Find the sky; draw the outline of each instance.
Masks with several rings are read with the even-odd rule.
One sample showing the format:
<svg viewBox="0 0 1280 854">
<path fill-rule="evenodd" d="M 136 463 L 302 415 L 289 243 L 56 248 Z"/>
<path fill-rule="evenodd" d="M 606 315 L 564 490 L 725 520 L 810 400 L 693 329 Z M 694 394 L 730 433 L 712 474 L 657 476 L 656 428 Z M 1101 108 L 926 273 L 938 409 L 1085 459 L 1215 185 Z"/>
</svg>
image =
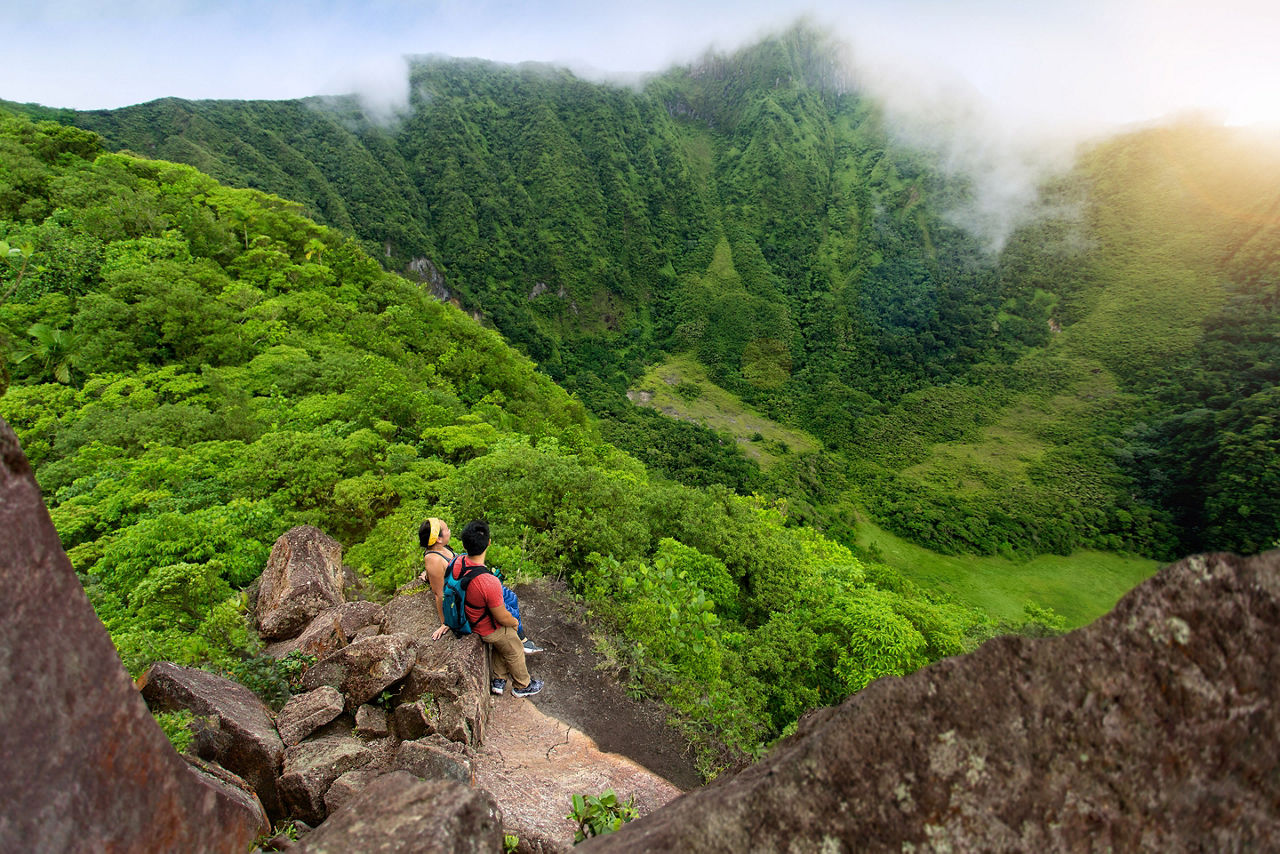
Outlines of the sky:
<svg viewBox="0 0 1280 854">
<path fill-rule="evenodd" d="M 931 112 L 941 103 L 963 102 L 1008 129 L 1094 128 L 1143 122 L 1192 111 L 1233 124 L 1280 124 L 1280 5 L 1272 0 L 684 0 L 615 4 L 601 0 L 154 0 L 0 0 L 7 31 L 0 62 L 0 98 L 84 109 L 120 107 L 161 97 L 273 99 L 363 91 L 371 101 L 391 105 L 405 97 L 404 55 L 476 56 L 504 62 L 549 61 L 592 75 L 654 72 L 695 58 L 710 46 L 725 51 L 781 29 L 803 15 L 848 43 L 862 83 L 904 111 Z"/>
<path fill-rule="evenodd" d="M 646 0 L 622 4 L 595 0 L 0 0 L 7 33 L 0 55 L 0 99 L 82 109 L 114 108 L 168 96 L 192 99 L 282 99 L 358 92 L 374 114 L 392 118 L 408 96 L 406 56 L 429 54 L 563 65 L 588 78 L 636 81 L 678 63 L 694 61 L 709 49 L 726 52 L 782 30 L 803 17 L 845 44 L 854 84 L 883 103 L 890 128 L 907 143 L 937 151 L 948 168 L 974 180 L 973 201 L 953 217 L 998 250 L 1017 222 L 1033 209 L 1040 178 L 1069 164 L 1079 143 L 1131 127 L 1187 116 L 1280 132 L 1280 0 Z"/>
</svg>

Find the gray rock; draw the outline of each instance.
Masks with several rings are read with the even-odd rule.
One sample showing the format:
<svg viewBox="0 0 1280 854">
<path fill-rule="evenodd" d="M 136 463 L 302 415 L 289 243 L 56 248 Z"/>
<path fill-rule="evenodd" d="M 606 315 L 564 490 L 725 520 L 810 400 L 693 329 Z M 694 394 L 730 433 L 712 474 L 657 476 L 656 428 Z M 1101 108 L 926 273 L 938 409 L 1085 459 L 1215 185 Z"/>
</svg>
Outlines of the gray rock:
<svg viewBox="0 0 1280 854">
<path fill-rule="evenodd" d="M 363 767 L 372 761 L 373 753 L 357 739 L 338 737 L 325 737 L 304 742 L 287 750 L 285 755 L 284 772 L 280 781 L 280 789 L 290 814 L 314 825 L 324 820 L 327 814 L 324 797 L 332 783 L 346 772 Z"/>
<path fill-rule="evenodd" d="M 378 738 L 385 737 L 390 733 L 387 714 L 383 709 L 365 703 L 356 710 L 355 719 L 356 725 L 355 730 L 356 734 L 363 737 Z"/>
<path fill-rule="evenodd" d="M 321 659 L 359 638 L 381 633 L 380 625 L 384 616 L 384 608 L 376 603 L 364 601 L 342 603 L 319 613 L 296 638 L 280 641 L 267 646 L 264 652 L 276 658 L 283 658 L 295 651 Z M 359 634 L 368 628 L 374 631 Z"/>
<path fill-rule="evenodd" d="M 139 680 L 142 695 L 154 711 L 187 710 L 205 719 L 198 727 L 193 745 L 198 756 L 218 763 L 244 779 L 254 788 L 271 818 L 276 819 L 284 815 L 276 783 L 284 752 L 284 745 L 276 729 L 270 710 L 247 688 L 215 674 L 162 661 L 152 666 Z"/>
<path fill-rule="evenodd" d="M 45 853 L 125 851 L 242 852 L 251 847 L 259 829 L 238 797 L 202 782 L 172 748 L 136 690 L 61 547 L 28 464 L 9 425 L 0 419 L 0 625 L 4 633 L 0 656 L 0 851 Z"/>
<path fill-rule="evenodd" d="M 778 744 L 767 757 L 722 784 L 696 791 L 615 833 L 579 846 L 583 851 L 801 851 L 836 850 L 935 851 L 1241 851 L 1273 848 L 1280 834 L 1280 628 L 1280 551 L 1248 559 L 1223 554 L 1196 556 L 1167 568 L 1126 596 L 1109 615 L 1064 637 L 1045 639 L 999 638 L 969 655 L 947 660 L 904 678 L 883 678 L 839 705 L 805 717 L 796 735 Z"/>
<path fill-rule="evenodd" d="M 433 596 L 428 583 L 415 579 L 397 590 L 394 598 L 386 605 L 382 629 L 386 633 L 404 633 L 420 641 L 430 641 L 431 635 L 440 625 L 435 609 Z"/>
<path fill-rule="evenodd" d="M 336 688 L 344 695 L 347 710 L 352 712 L 404 677 L 416 661 L 416 653 L 411 637 L 402 634 L 376 636 L 354 643 L 335 652 L 313 665 L 303 677 L 303 686 L 310 691 L 324 684 Z"/>
<path fill-rule="evenodd" d="M 322 686 L 314 690 L 292 697 L 277 716 L 276 725 L 281 738 L 285 745 L 294 746 L 321 727 L 338 717 L 344 711 L 344 699 L 339 691 L 329 686 Z"/>
<path fill-rule="evenodd" d="M 502 817 L 491 796 L 453 781 L 425 781 L 405 772 L 394 772 L 378 778 L 356 797 L 351 799 L 327 821 L 304 839 L 299 848 L 307 854 L 347 854 L 358 851 L 385 854 L 408 854 L 425 851 L 464 854 L 488 854 L 502 850 Z"/>
<path fill-rule="evenodd" d="M 334 781 L 324 796 L 324 800 L 328 814 L 332 815 L 353 798 L 361 793 L 376 779 L 386 773 L 387 769 L 371 767 L 367 767 L 347 772 Z"/>
<path fill-rule="evenodd" d="M 376 625 L 370 625 L 362 628 L 355 632 L 351 639 L 351 642 L 362 640 L 382 634 L 382 630 L 380 626 Z"/>
<path fill-rule="evenodd" d="M 448 741 L 436 734 L 437 741 L 432 741 L 433 736 L 423 740 L 402 742 L 396 752 L 395 767 L 426 779 L 450 779 L 469 785 L 473 782 L 473 770 L 471 761 L 466 755 L 447 748 Z"/>
<path fill-rule="evenodd" d="M 435 732 L 438 719 L 438 712 L 433 701 L 421 699 L 410 703 L 402 703 L 394 708 L 392 715 L 392 723 L 396 736 L 403 740 L 414 740 Z"/>
<path fill-rule="evenodd" d="M 342 603 L 344 578 L 340 543 L 311 526 L 298 526 L 285 533 L 275 543 L 259 584 L 256 615 L 260 635 L 267 639 L 282 639 L 297 636 L 321 612 Z"/>
</svg>

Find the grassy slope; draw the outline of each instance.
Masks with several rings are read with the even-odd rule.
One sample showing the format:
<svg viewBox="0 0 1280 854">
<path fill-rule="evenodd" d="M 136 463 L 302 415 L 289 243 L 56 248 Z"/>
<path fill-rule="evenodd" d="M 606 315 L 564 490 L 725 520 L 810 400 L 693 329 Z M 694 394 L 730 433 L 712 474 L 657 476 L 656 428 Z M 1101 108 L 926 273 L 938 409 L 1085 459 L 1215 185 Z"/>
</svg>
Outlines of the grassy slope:
<svg viewBox="0 0 1280 854">
<path fill-rule="evenodd" d="M 1055 609 L 1073 628 L 1087 623 L 1110 610 L 1123 594 L 1153 574 L 1160 564 L 1145 558 L 1093 551 L 1078 551 L 1069 556 L 1042 555 L 1021 564 L 999 557 L 943 556 L 908 542 L 860 518 L 857 537 L 859 546 L 877 549 L 886 563 L 902 571 L 909 579 L 929 589 L 940 589 L 997 617 L 1016 621 L 1022 617 L 1024 603 L 1031 602 Z"/>
<path fill-rule="evenodd" d="M 1026 481 L 1046 453 L 1080 438 L 1125 411 L 1134 419 L 1152 403 L 1124 389 L 1143 387 L 1187 359 L 1203 334 L 1202 321 L 1222 306 L 1226 295 L 1220 267 L 1249 223 L 1262 222 L 1275 203 L 1274 193 L 1259 192 L 1252 175 L 1276 169 L 1276 150 L 1220 129 L 1190 126 L 1138 133 L 1107 142 L 1085 156 L 1081 173 L 1090 186 L 1093 201 L 1082 214 L 1089 238 L 1092 275 L 1082 315 L 1055 336 L 1049 347 L 1021 359 L 1016 370 L 1028 376 L 1046 372 L 1057 380 L 1048 389 L 1032 389 L 1000 402 L 973 392 L 969 408 L 979 426 L 962 440 L 934 444 L 925 459 L 900 471 L 904 477 L 969 496 L 995 493 Z"/>
<path fill-rule="evenodd" d="M 779 443 L 785 446 L 788 452 L 801 453 L 818 450 L 820 443 L 803 431 L 777 423 L 760 414 L 734 394 L 716 385 L 709 379 L 705 368 L 691 355 L 678 354 L 651 368 L 633 387 L 629 395 L 636 403 L 649 406 L 673 417 L 694 421 L 712 429 L 731 433 L 749 457 L 767 468 L 778 459 Z M 676 387 L 681 383 L 695 383 L 701 391 L 696 398 L 689 401 L 677 394 Z M 759 433 L 764 440 L 752 441 L 752 436 Z"/>
<path fill-rule="evenodd" d="M 857 545 L 876 548 L 887 563 L 926 588 L 942 590 L 1001 619 L 1020 620 L 1027 601 L 1055 609 L 1072 627 L 1082 625 L 1107 612 L 1124 593 L 1151 575 L 1160 564 L 1145 558 L 1081 550 L 1069 556 L 1044 555 L 1022 563 L 999 557 L 945 556 L 910 543 L 860 518 Z M 1026 463 L 1041 454 L 1048 444 L 1035 436 L 1050 423 L 1075 417 L 1092 399 L 1115 392 L 1108 372 L 1085 368 L 1073 394 L 1056 395 L 1040 402 L 1026 397 L 1010 408 L 974 442 L 938 444 L 930 461 L 912 469 L 923 477 L 944 477 L 960 471 L 960 489 L 997 488 L 1002 479 L 1025 473 Z M 671 416 L 690 419 L 733 434 L 750 454 L 767 466 L 777 458 L 766 450 L 770 441 L 783 441 L 795 452 L 815 450 L 819 445 L 805 433 L 766 419 L 735 396 L 710 382 L 703 368 L 689 355 L 676 355 L 650 370 L 631 390 L 634 398 Z M 678 382 L 697 383 L 702 393 L 690 402 L 674 392 Z M 766 442 L 750 442 L 749 437 L 758 430 Z"/>
</svg>

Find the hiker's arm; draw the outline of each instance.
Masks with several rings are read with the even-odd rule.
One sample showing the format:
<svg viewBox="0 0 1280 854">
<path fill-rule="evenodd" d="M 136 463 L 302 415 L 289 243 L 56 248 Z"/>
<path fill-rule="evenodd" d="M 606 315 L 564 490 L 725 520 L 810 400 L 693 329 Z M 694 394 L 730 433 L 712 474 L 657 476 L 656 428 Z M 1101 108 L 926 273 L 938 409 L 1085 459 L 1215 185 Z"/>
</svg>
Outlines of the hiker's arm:
<svg viewBox="0 0 1280 854">
<path fill-rule="evenodd" d="M 518 626 L 518 621 L 504 606 L 496 606 L 490 605 L 489 610 L 495 622 L 500 626 L 515 628 Z"/>
</svg>

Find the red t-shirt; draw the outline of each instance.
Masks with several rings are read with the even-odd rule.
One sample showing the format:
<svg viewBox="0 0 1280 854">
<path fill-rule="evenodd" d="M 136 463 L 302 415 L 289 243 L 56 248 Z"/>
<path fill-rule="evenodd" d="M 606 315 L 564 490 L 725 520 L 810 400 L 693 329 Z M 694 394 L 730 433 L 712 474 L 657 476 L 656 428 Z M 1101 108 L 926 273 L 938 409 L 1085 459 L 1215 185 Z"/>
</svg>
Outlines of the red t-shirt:
<svg viewBox="0 0 1280 854">
<path fill-rule="evenodd" d="M 487 636 L 496 630 L 498 626 L 489 609 L 494 607 L 505 608 L 501 581 L 489 571 L 474 577 L 467 587 L 465 602 L 465 612 L 474 632 L 482 636 Z M 456 562 L 454 570 L 454 578 L 460 578 L 465 568 L 470 568 L 481 564 L 471 562 L 465 555 L 462 560 Z"/>
</svg>

